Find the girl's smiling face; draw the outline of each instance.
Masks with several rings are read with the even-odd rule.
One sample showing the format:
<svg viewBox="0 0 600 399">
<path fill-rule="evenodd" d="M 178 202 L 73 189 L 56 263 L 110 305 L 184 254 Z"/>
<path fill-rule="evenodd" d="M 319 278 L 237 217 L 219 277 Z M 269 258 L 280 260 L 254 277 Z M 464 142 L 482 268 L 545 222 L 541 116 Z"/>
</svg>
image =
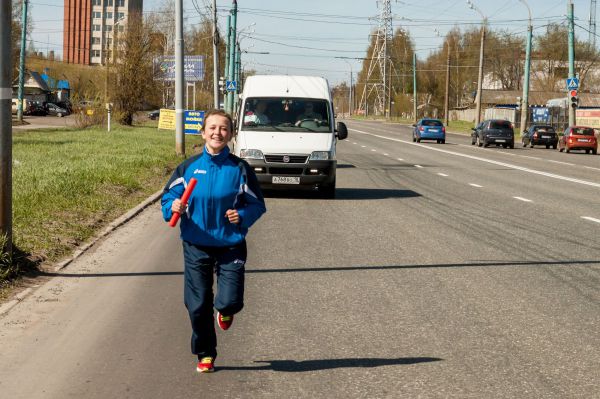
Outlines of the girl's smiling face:
<svg viewBox="0 0 600 399">
<path fill-rule="evenodd" d="M 202 135 L 204 139 L 207 150 L 211 155 L 219 154 L 225 147 L 232 137 L 232 132 L 229 119 L 220 115 L 211 115 L 203 122 L 205 123 Z"/>
</svg>

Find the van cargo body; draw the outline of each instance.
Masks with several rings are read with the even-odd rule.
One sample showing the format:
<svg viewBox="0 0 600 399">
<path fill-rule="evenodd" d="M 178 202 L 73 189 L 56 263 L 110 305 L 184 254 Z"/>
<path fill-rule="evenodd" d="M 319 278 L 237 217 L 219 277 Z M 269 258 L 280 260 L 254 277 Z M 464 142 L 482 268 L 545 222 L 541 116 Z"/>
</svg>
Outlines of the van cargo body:
<svg viewBox="0 0 600 399">
<path fill-rule="evenodd" d="M 248 162 L 255 172 L 261 187 L 267 189 L 305 189 L 318 190 L 328 197 L 335 197 L 336 171 L 336 141 L 346 137 L 347 131 L 344 123 L 339 123 L 336 131 L 332 102 L 329 86 L 325 78 L 308 76 L 279 76 L 255 75 L 247 78 L 244 84 L 239 110 L 237 132 L 234 149 L 234 153 Z"/>
</svg>

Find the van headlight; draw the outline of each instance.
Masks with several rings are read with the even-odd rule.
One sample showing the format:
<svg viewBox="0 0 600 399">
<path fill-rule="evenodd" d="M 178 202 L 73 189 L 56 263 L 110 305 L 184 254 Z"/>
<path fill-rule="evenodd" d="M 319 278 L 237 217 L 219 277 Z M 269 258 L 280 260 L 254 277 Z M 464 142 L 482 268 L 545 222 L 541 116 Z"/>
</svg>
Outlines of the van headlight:
<svg viewBox="0 0 600 399">
<path fill-rule="evenodd" d="M 331 152 L 327 151 L 316 151 L 312 152 L 309 159 L 312 160 L 330 160 L 331 158 Z"/>
<path fill-rule="evenodd" d="M 262 151 L 257 149 L 242 149 L 240 152 L 240 156 L 241 158 L 250 159 L 257 159 L 261 160 L 264 158 L 263 155 Z"/>
</svg>

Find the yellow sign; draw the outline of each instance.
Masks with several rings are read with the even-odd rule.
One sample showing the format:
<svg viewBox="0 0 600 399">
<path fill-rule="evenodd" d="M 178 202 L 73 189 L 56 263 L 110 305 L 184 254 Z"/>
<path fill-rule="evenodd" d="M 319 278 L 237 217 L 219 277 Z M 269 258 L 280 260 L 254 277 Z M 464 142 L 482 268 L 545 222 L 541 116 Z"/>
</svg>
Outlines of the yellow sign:
<svg viewBox="0 0 600 399">
<path fill-rule="evenodd" d="M 160 129 L 175 130 L 175 110 L 171 109 L 160 109 L 160 113 L 158 127 Z"/>
</svg>

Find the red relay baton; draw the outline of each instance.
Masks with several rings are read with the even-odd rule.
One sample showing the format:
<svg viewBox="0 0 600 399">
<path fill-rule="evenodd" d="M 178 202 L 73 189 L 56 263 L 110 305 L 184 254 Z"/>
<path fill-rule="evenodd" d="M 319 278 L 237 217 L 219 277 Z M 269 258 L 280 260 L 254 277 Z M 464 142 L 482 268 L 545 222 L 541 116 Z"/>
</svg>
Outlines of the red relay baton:
<svg viewBox="0 0 600 399">
<path fill-rule="evenodd" d="M 181 202 L 184 206 L 187 205 L 190 196 L 197 182 L 197 178 L 191 178 L 181 198 Z M 180 213 L 178 212 L 173 212 L 173 214 L 170 220 L 169 224 L 171 227 L 175 227 L 180 217 Z"/>
</svg>

